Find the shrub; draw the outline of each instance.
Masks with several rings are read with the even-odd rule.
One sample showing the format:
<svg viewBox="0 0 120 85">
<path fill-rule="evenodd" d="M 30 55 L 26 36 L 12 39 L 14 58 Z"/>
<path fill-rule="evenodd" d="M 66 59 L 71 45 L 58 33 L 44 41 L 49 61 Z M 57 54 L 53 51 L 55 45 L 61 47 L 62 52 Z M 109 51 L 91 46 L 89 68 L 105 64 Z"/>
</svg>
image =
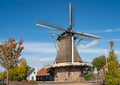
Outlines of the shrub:
<svg viewBox="0 0 120 85">
<path fill-rule="evenodd" d="M 94 79 L 94 75 L 91 73 L 86 74 L 84 76 L 85 80 L 87 80 Z"/>
</svg>

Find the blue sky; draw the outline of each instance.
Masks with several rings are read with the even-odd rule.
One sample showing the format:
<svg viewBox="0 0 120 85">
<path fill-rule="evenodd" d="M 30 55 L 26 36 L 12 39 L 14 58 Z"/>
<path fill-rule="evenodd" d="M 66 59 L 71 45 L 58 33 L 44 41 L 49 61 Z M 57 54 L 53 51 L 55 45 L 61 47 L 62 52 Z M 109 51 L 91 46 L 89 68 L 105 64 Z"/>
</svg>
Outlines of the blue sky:
<svg viewBox="0 0 120 85">
<path fill-rule="evenodd" d="M 38 69 L 39 69 L 43 66 L 50 63 L 53 63 L 56 56 L 56 50 L 54 46 L 53 41 L 55 39 L 50 36 L 51 33 L 55 33 L 60 34 L 60 32 L 49 29 L 44 29 L 46 28 L 36 26 L 37 21 L 40 20 L 51 24 L 60 27 L 67 29 L 69 26 L 69 5 L 70 1 L 73 4 L 74 8 L 74 25 L 73 30 L 76 31 L 84 32 L 100 36 L 101 38 L 99 43 L 97 44 L 93 42 L 89 41 L 89 43 L 85 44 L 86 41 L 82 41 L 78 48 L 79 53 L 83 61 L 92 61 L 94 58 L 104 54 L 108 57 L 108 52 L 110 48 L 109 43 L 111 40 L 115 42 L 114 48 L 119 60 L 120 60 L 120 35 L 119 37 L 120 31 L 120 1 L 118 0 L 0 0 L 0 42 L 7 40 L 9 38 L 15 38 L 18 40 L 22 39 L 25 41 L 24 44 L 25 49 L 22 53 L 21 57 L 27 58 L 26 59 L 29 65 Z M 2 68 L 0 68 L 1 72 Z"/>
</svg>

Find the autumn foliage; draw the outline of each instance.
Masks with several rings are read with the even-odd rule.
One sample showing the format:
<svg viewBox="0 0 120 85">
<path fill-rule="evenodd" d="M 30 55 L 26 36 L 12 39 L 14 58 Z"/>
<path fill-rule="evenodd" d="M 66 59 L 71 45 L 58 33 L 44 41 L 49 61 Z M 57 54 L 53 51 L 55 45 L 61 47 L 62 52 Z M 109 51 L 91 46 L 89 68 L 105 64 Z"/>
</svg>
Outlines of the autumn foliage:
<svg viewBox="0 0 120 85">
<path fill-rule="evenodd" d="M 23 40 L 18 41 L 20 42 L 15 42 L 17 41 L 13 38 L 8 39 L 10 40 L 4 42 L 1 44 L 0 45 L 0 63 L 2 67 L 8 70 L 14 66 L 15 65 L 16 65 L 20 56 L 21 51 L 25 48 L 22 46 Z"/>
<path fill-rule="evenodd" d="M 3 42 L 3 43 L 0 44 L 0 65 L 4 68 L 6 69 L 7 73 L 7 79 L 10 79 L 8 77 L 9 73 L 8 75 L 9 69 L 10 69 L 15 66 L 16 66 L 19 61 L 19 56 L 20 58 L 21 53 L 24 48 L 22 45 L 23 44 L 23 40 L 19 40 L 17 43 L 16 40 L 13 38 L 12 38 L 8 39 L 8 40 Z M 8 82 L 7 84 L 9 84 Z"/>
</svg>

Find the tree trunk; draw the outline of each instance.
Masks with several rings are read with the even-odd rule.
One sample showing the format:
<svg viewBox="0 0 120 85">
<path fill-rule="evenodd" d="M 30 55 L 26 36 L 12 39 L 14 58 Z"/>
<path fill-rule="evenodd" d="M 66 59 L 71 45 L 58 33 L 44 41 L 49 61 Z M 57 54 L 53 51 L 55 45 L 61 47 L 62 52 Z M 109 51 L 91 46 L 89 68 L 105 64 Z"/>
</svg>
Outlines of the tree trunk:
<svg viewBox="0 0 120 85">
<path fill-rule="evenodd" d="M 9 70 L 7 68 L 7 85 L 9 85 Z"/>
</svg>

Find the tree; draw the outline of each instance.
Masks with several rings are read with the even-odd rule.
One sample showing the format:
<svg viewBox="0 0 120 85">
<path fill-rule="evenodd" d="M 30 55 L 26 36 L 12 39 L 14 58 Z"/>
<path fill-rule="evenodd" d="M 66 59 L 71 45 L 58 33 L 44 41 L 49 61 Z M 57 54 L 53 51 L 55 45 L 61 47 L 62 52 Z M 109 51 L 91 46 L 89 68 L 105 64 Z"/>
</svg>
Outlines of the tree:
<svg viewBox="0 0 120 85">
<path fill-rule="evenodd" d="M 29 66 L 27 64 L 26 60 L 23 58 L 21 60 L 20 58 L 20 63 L 16 66 L 15 66 L 11 69 L 9 69 L 9 80 L 14 81 L 26 80 L 27 74 L 28 76 Z M 5 73 L 6 75 L 6 71 L 5 71 L 1 73 L 0 74 L 0 79 L 4 79 L 3 80 L 6 78 Z"/>
<path fill-rule="evenodd" d="M 11 38 L 1 44 L 0 45 L 0 65 L 4 68 L 6 69 L 7 73 L 7 84 L 9 85 L 9 75 L 8 77 L 9 73 L 9 69 L 10 69 L 16 65 L 17 65 L 17 64 L 19 60 L 19 58 L 21 54 L 21 51 L 25 48 L 21 45 L 23 44 L 23 40 L 21 40 L 17 42 L 16 41 L 14 38 Z"/>
<path fill-rule="evenodd" d="M 111 41 L 109 42 L 110 44 L 110 49 L 113 50 L 114 42 L 115 41 Z"/>
<path fill-rule="evenodd" d="M 6 76 L 6 72 L 1 72 L 0 75 L 0 79 L 4 80 L 6 78 L 5 74 Z"/>
<path fill-rule="evenodd" d="M 103 68 L 103 67 L 106 63 L 106 57 L 103 55 L 104 56 L 100 56 L 96 58 L 92 61 L 93 66 L 96 66 L 98 70 L 98 71 Z"/>
<path fill-rule="evenodd" d="M 19 78 L 23 80 L 26 80 L 26 78 L 28 74 L 29 66 L 27 64 L 26 60 L 23 58 L 20 63 L 20 65 L 17 70 L 19 74 Z"/>
<path fill-rule="evenodd" d="M 118 68 L 119 64 L 118 59 L 117 61 L 117 56 L 115 55 L 113 47 L 114 43 L 113 41 L 111 45 L 111 41 L 110 44 L 111 49 L 109 53 L 108 62 L 108 71 L 105 77 L 105 85 L 119 85 L 120 83 L 120 69 Z"/>
</svg>

